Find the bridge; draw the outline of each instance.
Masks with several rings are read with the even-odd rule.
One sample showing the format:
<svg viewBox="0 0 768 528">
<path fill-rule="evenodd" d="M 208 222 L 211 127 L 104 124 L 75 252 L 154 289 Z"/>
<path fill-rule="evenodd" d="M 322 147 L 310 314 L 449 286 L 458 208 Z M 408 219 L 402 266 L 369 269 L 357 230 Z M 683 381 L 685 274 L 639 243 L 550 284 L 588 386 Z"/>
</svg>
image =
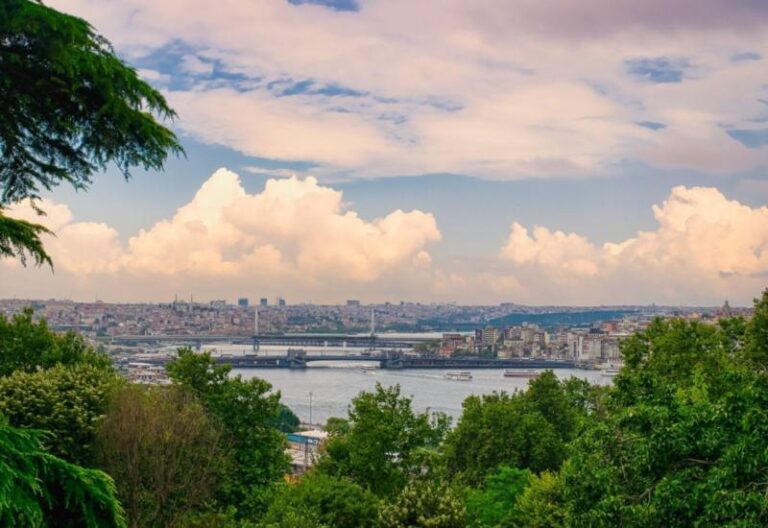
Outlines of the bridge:
<svg viewBox="0 0 768 528">
<path fill-rule="evenodd" d="M 256 334 L 251 336 L 243 335 L 160 334 L 152 335 L 129 335 L 109 337 L 104 340 L 113 345 L 124 345 L 133 346 L 142 344 L 149 345 L 169 344 L 190 345 L 199 349 L 204 344 L 226 343 L 251 345 L 254 351 L 258 351 L 261 345 L 284 346 L 326 347 L 341 348 L 360 348 L 370 350 L 406 350 L 414 348 L 418 343 L 425 343 L 437 340 L 433 337 L 421 336 L 346 334 L 332 334 L 308 333 L 306 334 Z"/>
<path fill-rule="evenodd" d="M 333 362 L 377 362 L 382 369 L 453 369 L 457 370 L 478 369 L 541 369 L 580 368 L 579 364 L 573 361 L 567 360 L 512 358 L 507 359 L 495 358 L 462 357 L 454 358 L 414 356 L 397 351 L 383 351 L 379 353 L 320 354 L 309 354 L 303 350 L 289 349 L 286 355 L 259 355 L 253 354 L 238 356 L 214 356 L 218 362 L 240 369 L 272 369 L 276 368 L 293 369 L 306 369 L 309 363 L 318 361 Z M 164 364 L 172 358 L 150 358 L 141 361 Z"/>
</svg>

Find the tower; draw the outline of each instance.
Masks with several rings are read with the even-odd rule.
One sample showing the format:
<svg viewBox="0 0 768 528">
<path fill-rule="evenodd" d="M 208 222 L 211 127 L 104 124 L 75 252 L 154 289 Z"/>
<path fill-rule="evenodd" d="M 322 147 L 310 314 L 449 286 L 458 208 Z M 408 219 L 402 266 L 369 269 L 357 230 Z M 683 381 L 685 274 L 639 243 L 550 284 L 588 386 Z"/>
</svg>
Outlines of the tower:
<svg viewBox="0 0 768 528">
<path fill-rule="evenodd" d="M 259 311 L 258 307 L 255 307 L 254 312 L 254 335 L 258 336 L 259 332 Z"/>
<path fill-rule="evenodd" d="M 375 336 L 375 311 L 372 307 L 371 311 L 370 326 L 370 332 L 372 337 Z"/>
</svg>

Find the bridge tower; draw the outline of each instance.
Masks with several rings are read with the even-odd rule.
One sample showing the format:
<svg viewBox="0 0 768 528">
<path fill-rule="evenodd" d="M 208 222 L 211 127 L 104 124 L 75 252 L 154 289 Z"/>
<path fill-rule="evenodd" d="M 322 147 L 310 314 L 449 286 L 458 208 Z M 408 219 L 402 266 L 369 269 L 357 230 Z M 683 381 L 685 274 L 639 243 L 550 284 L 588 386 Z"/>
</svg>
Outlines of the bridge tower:
<svg viewBox="0 0 768 528">
<path fill-rule="evenodd" d="M 370 327 L 370 333 L 372 338 L 375 337 L 375 309 L 371 308 Z"/>
<path fill-rule="evenodd" d="M 259 337 L 259 310 L 258 306 L 254 306 L 254 321 L 253 342 L 252 347 L 254 352 L 258 352 L 260 348 L 259 340 L 258 335 Z"/>
</svg>

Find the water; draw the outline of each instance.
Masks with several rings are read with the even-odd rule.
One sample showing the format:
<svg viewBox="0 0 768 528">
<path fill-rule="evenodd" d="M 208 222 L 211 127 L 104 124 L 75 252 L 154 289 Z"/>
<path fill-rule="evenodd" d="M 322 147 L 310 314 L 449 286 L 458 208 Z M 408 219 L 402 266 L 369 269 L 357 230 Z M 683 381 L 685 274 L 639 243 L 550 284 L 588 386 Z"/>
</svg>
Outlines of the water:
<svg viewBox="0 0 768 528">
<path fill-rule="evenodd" d="M 401 370 L 364 370 L 361 363 L 327 366 L 317 361 L 304 370 L 272 369 L 234 369 L 233 374 L 240 374 L 245 378 L 259 377 L 271 383 L 274 389 L 281 392 L 282 402 L 292 409 L 303 422 L 310 422 L 310 393 L 312 393 L 311 423 L 324 423 L 330 416 L 346 417 L 348 407 L 354 397 L 364 390 L 371 391 L 377 382 L 385 386 L 400 385 L 402 394 L 412 397 L 414 408 L 419 411 L 426 409 L 443 412 L 456 419 L 461 414 L 462 402 L 470 395 L 479 395 L 503 390 L 509 392 L 526 387 L 529 380 L 522 378 L 503 378 L 503 369 L 493 370 L 481 369 L 471 370 L 473 381 L 457 381 L 447 380 L 442 377 L 448 370 L 405 369 Z M 556 369 L 555 373 L 561 380 L 573 376 L 585 379 L 596 384 L 610 383 L 611 379 L 603 377 L 599 371 Z"/>
</svg>

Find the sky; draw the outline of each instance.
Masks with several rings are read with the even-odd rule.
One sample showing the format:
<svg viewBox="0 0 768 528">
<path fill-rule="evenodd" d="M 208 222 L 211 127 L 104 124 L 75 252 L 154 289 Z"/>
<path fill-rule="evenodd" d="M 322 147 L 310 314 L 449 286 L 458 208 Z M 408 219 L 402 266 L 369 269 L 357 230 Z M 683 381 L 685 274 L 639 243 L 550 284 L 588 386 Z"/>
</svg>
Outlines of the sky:
<svg viewBox="0 0 768 528">
<path fill-rule="evenodd" d="M 10 213 L 47 224 L 57 235 L 46 239 L 56 269 L 25 267 L 13 259 L 0 260 L 0 297 L 99 299 L 107 301 L 168 301 L 176 295 L 204 300 L 284 296 L 289 302 L 397 301 L 600 305 L 605 304 L 748 304 L 768 283 L 768 3 L 763 0 L 473 0 L 218 0 L 51 0 L 47 5 L 84 18 L 112 42 L 117 53 L 166 96 L 179 115 L 172 125 L 188 155 L 168 162 L 165 172 L 137 172 L 128 183 L 112 168 L 97 176 L 87 193 L 60 186 L 44 196 L 42 220 L 23 202 L 12 207 Z"/>
</svg>

